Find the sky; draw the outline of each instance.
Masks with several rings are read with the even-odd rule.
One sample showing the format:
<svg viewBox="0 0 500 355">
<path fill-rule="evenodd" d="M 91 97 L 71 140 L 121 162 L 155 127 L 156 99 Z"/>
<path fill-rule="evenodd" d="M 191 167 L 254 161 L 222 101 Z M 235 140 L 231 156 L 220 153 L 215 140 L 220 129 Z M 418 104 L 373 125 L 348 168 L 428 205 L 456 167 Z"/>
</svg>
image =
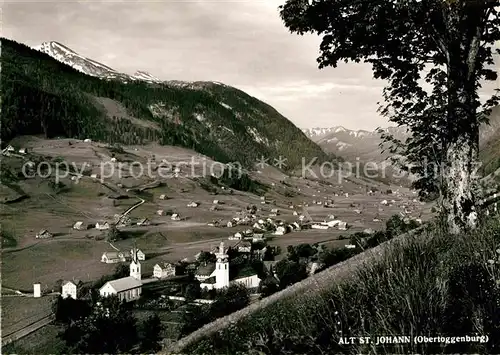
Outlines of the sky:
<svg viewBox="0 0 500 355">
<path fill-rule="evenodd" d="M 342 64 L 335 68 L 318 69 L 316 59 L 319 55 L 319 45 L 321 38 L 315 35 L 300 36 L 289 33 L 281 21 L 277 8 L 286 0 L 246 0 L 218 1 L 203 0 L 111 1 L 84 1 L 4 0 L 2 14 L 2 36 L 33 46 L 49 41 L 60 42 L 80 54 L 98 61 L 124 73 L 132 74 L 138 70 L 146 71 L 163 80 L 218 81 L 238 88 L 270 104 L 300 128 L 343 126 L 347 128 L 371 130 L 390 123 L 376 113 L 385 82 L 373 79 L 370 65 L 363 64 Z M 490 83 L 484 92 L 490 92 L 494 85 Z"/>
</svg>

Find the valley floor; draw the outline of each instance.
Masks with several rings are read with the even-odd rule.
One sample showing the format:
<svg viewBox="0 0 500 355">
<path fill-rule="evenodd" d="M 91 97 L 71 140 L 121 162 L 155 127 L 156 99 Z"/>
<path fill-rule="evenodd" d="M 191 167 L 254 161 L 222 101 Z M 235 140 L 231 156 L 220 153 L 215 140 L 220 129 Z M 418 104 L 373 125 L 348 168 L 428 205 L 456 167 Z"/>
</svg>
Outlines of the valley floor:
<svg viewBox="0 0 500 355">
<path fill-rule="evenodd" d="M 190 176 L 161 179 L 145 176 L 134 178 L 118 170 L 102 183 L 86 175 L 76 182 L 71 175 L 61 178 L 61 187 L 54 186 L 52 177 L 21 179 L 2 186 L 0 197 L 14 202 L 3 204 L 0 214 L 3 229 L 10 237 L 3 240 L 2 281 L 4 288 L 28 293 L 33 292 L 33 283 L 40 282 L 44 290 L 57 292 L 60 280 L 78 279 L 84 281 L 96 280 L 102 276 L 112 274 L 117 264 L 100 263 L 102 252 L 117 250 L 128 250 L 135 244 L 147 254 L 142 272 L 151 276 L 154 264 L 163 261 L 173 262 L 186 258 L 192 259 L 198 251 L 211 249 L 223 240 L 230 245 L 227 237 L 252 226 L 240 226 L 220 228 L 208 226 L 213 220 L 229 221 L 250 204 L 263 208 L 258 218 L 267 218 L 272 208 L 279 208 L 281 213 L 278 218 L 290 223 L 298 220 L 289 206 L 309 203 L 307 210 L 313 222 L 327 220 L 330 214 L 350 224 L 351 228 L 347 232 L 331 228 L 327 230 L 304 230 L 273 237 L 268 243 L 286 250 L 286 246 L 304 243 L 324 243 L 330 246 L 343 247 L 349 241 L 339 237 L 369 228 L 380 229 L 389 217 L 402 211 L 405 204 L 413 217 L 430 218 L 430 207 L 416 202 L 414 194 L 407 189 L 354 178 L 336 184 L 335 178 L 324 181 L 288 176 L 271 167 L 251 173 L 253 178 L 271 187 L 265 195 L 269 203 L 262 206 L 260 196 L 248 192 L 234 191 L 232 195 L 225 190 L 214 196 Z M 111 160 L 114 153 L 106 145 L 67 139 L 45 140 L 34 137 L 28 137 L 18 142 L 29 149 L 29 155 L 4 157 L 2 164 L 19 173 L 26 161 L 37 159 L 54 163 L 54 159 L 77 164 L 89 164 L 93 173 L 102 174 L 98 165 Z M 47 310 L 48 298 L 36 300 L 25 297 L 6 297 L 2 305 L 2 331 L 13 331 L 21 324 L 20 318 L 32 319 Z M 123 147 L 123 152 L 114 155 L 121 161 L 136 161 L 144 163 L 154 154 L 158 161 L 165 157 L 174 164 L 196 159 L 211 162 L 208 158 L 183 148 L 158 146 L 138 147 Z M 79 231 L 72 228 L 75 222 L 93 223 L 113 220 L 115 215 L 122 216 L 135 205 L 139 205 L 126 215 L 131 218 L 148 218 L 152 224 L 148 226 L 133 226 L 120 228 L 128 237 L 110 244 L 103 239 L 107 232 L 93 229 Z M 171 210 L 183 218 L 174 222 L 170 217 L 156 215 L 158 209 Z M 323 202 L 326 197 L 334 199 L 334 208 L 327 208 L 313 204 L 314 200 Z M 53 238 L 36 240 L 35 236 L 43 228 L 53 234 Z M 218 211 L 210 211 L 214 198 L 222 202 Z M 196 208 L 186 207 L 191 200 L 200 203 Z M 149 185 L 141 194 L 130 190 Z M 286 197 L 284 191 L 295 190 L 294 197 Z M 395 200 L 389 206 L 381 205 L 382 200 Z M 379 190 L 371 196 L 366 193 L 367 189 Z M 355 213 L 353 203 L 363 212 Z M 159 199 L 164 193 L 169 199 Z M 129 197 L 117 200 L 118 195 Z M 373 222 L 374 217 L 378 217 L 381 221 Z M 28 197 L 17 200 L 22 194 Z M 301 215 L 304 210 L 295 208 Z M 390 188 L 394 193 L 386 194 Z M 281 183 L 286 178 L 287 185 Z"/>
</svg>

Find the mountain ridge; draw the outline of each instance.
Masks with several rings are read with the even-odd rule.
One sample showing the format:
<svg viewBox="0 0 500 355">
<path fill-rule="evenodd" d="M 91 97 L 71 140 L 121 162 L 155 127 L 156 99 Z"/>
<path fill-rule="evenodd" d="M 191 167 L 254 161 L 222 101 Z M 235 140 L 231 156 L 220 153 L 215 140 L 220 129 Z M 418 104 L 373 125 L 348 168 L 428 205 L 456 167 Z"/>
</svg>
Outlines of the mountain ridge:
<svg viewBox="0 0 500 355">
<path fill-rule="evenodd" d="M 82 139 L 89 138 L 110 143 L 139 144 L 150 142 L 187 147 L 222 162 L 237 162 L 246 166 L 253 166 L 260 156 L 272 160 L 281 157 L 287 158 L 287 167 L 291 168 L 300 164 L 303 158 L 310 159 L 315 158 L 324 161 L 330 158 L 320 147 L 310 140 L 292 123 L 271 106 L 238 89 L 216 82 L 190 82 L 174 81 L 156 82 L 134 79 L 127 74 L 120 73 L 104 64 L 89 59 L 58 43 L 46 42 L 39 51 L 14 41 L 2 38 L 1 77 L 6 91 L 2 101 L 2 129 L 1 136 L 3 144 L 19 134 L 43 134 L 47 138 L 59 136 Z M 143 76 L 149 78 L 150 74 L 138 71 Z"/>
</svg>

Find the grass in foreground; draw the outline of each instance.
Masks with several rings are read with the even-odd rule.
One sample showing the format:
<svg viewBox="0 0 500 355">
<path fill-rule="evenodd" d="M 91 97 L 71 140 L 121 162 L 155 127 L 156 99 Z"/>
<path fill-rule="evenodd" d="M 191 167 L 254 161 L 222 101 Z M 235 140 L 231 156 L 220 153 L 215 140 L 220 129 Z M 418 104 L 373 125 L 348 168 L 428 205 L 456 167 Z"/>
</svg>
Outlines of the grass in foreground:
<svg viewBox="0 0 500 355">
<path fill-rule="evenodd" d="M 311 296 L 302 295 L 282 300 L 265 308 L 217 333 L 189 346 L 182 351 L 187 354 L 297 354 L 370 353 L 374 354 L 397 353 L 500 353 L 500 224 L 498 220 L 486 224 L 476 232 L 452 238 L 435 226 L 406 242 L 390 246 L 380 260 L 359 269 L 347 280 L 332 285 L 324 292 L 315 293 Z M 392 345 L 375 345 L 376 336 L 404 336 L 446 336 L 450 343 L 415 343 Z M 347 337 L 371 336 L 372 344 L 339 345 L 340 336 Z M 477 335 L 488 335 L 488 343 L 470 342 L 453 342 L 452 337 Z"/>
</svg>

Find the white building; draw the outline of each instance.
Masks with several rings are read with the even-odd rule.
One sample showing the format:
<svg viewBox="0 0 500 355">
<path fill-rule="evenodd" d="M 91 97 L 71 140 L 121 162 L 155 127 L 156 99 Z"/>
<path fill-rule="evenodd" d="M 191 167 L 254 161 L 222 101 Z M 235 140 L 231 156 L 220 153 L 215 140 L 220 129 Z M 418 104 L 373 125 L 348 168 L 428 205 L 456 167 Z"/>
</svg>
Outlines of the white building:
<svg viewBox="0 0 500 355">
<path fill-rule="evenodd" d="M 145 259 L 145 253 L 143 252 L 139 249 L 138 249 L 136 250 L 135 250 L 137 258 L 137 260 L 144 261 Z M 133 258 L 134 254 L 134 249 L 131 249 L 130 252 L 131 257 Z"/>
<path fill-rule="evenodd" d="M 334 227 L 341 223 L 341 221 L 339 220 L 331 220 L 329 221 L 323 222 L 322 225 L 325 225 L 329 227 Z"/>
<path fill-rule="evenodd" d="M 227 249 L 224 248 L 224 244 L 222 241 L 216 254 L 217 260 L 215 267 L 208 277 L 204 278 L 200 285 L 201 289 L 205 288 L 209 290 L 214 289 L 221 289 L 235 283 L 239 283 L 244 285 L 248 288 L 254 288 L 258 287 L 261 281 L 256 272 L 252 268 L 243 269 L 234 279 L 230 281 L 229 274 L 229 262 L 227 253 Z M 201 275 L 196 275 L 197 278 Z"/>
<path fill-rule="evenodd" d="M 51 238 L 54 236 L 51 233 L 44 229 L 41 229 L 37 235 L 36 233 L 36 238 L 39 239 Z"/>
<path fill-rule="evenodd" d="M 127 261 L 123 252 L 119 252 L 115 251 L 113 252 L 104 252 L 101 258 L 101 262 L 106 263 L 115 263 Z"/>
<path fill-rule="evenodd" d="M 141 264 L 137 258 L 137 254 L 133 253 L 135 254 L 130 265 L 130 276 L 110 281 L 100 288 L 99 292 L 102 297 L 117 296 L 119 300 L 127 302 L 137 300 L 140 296 L 142 292 L 141 269 Z"/>
<path fill-rule="evenodd" d="M 34 291 L 34 296 L 32 297 L 36 298 L 40 298 L 41 296 L 41 285 L 40 283 L 36 283 L 33 285 Z"/>
<path fill-rule="evenodd" d="M 153 277 L 160 279 L 170 277 L 176 276 L 177 268 L 178 267 L 174 264 L 170 263 L 164 263 L 160 264 L 156 264 L 153 269 Z"/>
<path fill-rule="evenodd" d="M 108 222 L 97 222 L 95 226 L 96 229 L 101 230 L 106 230 L 110 228 L 110 226 Z"/>
<path fill-rule="evenodd" d="M 312 227 L 310 228 L 315 229 L 320 229 L 325 230 L 329 228 L 328 225 L 314 224 L 310 226 Z"/>
<path fill-rule="evenodd" d="M 62 298 L 66 298 L 70 297 L 75 300 L 77 299 L 77 285 L 74 283 L 70 281 L 65 281 L 67 282 L 63 282 L 62 286 L 62 290 L 61 294 Z"/>
<path fill-rule="evenodd" d="M 174 213 L 173 215 L 172 213 L 171 220 L 178 221 L 180 220 L 180 216 L 178 214 Z"/>
<path fill-rule="evenodd" d="M 217 257 L 215 272 L 216 283 L 215 284 L 215 288 L 220 289 L 229 286 L 229 262 L 227 253 L 227 249 L 224 249 L 224 244 L 225 243 L 221 242 L 218 253 L 216 253 L 216 259 Z"/>
<path fill-rule="evenodd" d="M 79 221 L 74 224 L 73 229 L 78 230 L 85 230 L 86 228 L 86 226 L 84 226 L 83 222 Z"/>
</svg>

